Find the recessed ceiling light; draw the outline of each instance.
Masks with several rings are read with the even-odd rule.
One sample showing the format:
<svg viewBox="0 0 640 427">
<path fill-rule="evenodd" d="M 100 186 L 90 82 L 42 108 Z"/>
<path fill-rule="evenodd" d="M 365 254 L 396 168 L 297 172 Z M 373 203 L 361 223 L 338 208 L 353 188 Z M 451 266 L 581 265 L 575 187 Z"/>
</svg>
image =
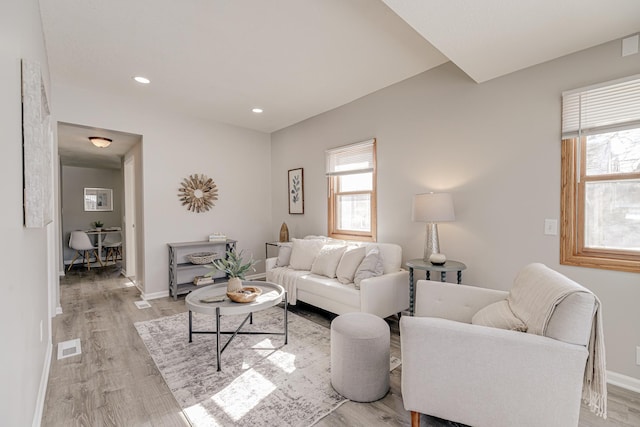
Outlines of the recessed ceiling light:
<svg viewBox="0 0 640 427">
<path fill-rule="evenodd" d="M 136 81 L 139 83 L 144 84 L 149 84 L 150 82 L 151 81 L 147 78 L 140 76 L 135 76 L 134 79 Z"/>
<path fill-rule="evenodd" d="M 261 108 L 254 108 L 253 107 L 252 112 L 257 113 L 262 113 L 263 111 L 263 109 Z"/>
</svg>

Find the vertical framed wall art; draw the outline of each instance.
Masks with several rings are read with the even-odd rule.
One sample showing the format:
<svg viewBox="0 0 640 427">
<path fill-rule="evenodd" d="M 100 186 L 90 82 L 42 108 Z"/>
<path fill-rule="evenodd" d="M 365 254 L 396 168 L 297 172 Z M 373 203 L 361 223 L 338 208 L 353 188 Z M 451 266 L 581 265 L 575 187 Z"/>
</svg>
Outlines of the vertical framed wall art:
<svg viewBox="0 0 640 427">
<path fill-rule="evenodd" d="M 288 194 L 289 214 L 304 214 L 304 187 L 303 168 L 298 168 L 296 169 L 292 169 L 288 171 Z"/>
<path fill-rule="evenodd" d="M 23 154 L 24 226 L 28 228 L 42 228 L 53 220 L 53 134 L 51 118 L 44 85 L 41 76 L 41 69 L 37 62 L 22 59 L 22 104 Z"/>
</svg>

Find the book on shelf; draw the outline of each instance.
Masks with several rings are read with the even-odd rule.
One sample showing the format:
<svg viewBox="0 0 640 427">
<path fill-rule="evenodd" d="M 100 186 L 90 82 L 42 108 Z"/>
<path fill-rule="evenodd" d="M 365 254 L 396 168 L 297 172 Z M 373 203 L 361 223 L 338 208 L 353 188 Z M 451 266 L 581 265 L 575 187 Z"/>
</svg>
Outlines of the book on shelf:
<svg viewBox="0 0 640 427">
<path fill-rule="evenodd" d="M 193 281 L 194 285 L 198 286 L 200 285 L 213 284 L 215 280 L 211 277 L 205 276 L 196 276 Z"/>
</svg>

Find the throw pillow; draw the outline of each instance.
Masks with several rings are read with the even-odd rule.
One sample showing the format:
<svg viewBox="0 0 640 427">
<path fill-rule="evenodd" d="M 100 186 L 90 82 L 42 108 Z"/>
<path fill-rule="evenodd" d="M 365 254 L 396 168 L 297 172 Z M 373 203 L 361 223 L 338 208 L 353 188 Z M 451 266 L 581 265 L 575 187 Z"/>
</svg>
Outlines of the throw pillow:
<svg viewBox="0 0 640 427">
<path fill-rule="evenodd" d="M 355 272 L 354 279 L 355 288 L 360 290 L 360 284 L 362 280 L 372 277 L 383 275 L 383 263 L 378 248 L 376 247 L 367 254 L 362 261 Z"/>
<path fill-rule="evenodd" d="M 512 312 L 506 299 L 489 305 L 478 311 L 472 318 L 472 324 L 510 330 L 524 332 L 527 330 L 527 326 L 517 317 Z"/>
<path fill-rule="evenodd" d="M 366 251 L 365 247 L 359 247 L 351 246 L 346 249 L 336 269 L 336 275 L 339 282 L 343 284 L 353 283 L 355 274 L 358 267 L 361 263 L 366 255 Z"/>
<path fill-rule="evenodd" d="M 313 262 L 311 268 L 311 273 L 317 274 L 331 278 L 336 278 L 336 269 L 346 249 L 346 246 L 338 245 L 324 245 Z"/>
<path fill-rule="evenodd" d="M 292 249 L 292 243 L 287 242 L 285 243 L 279 243 L 278 254 L 276 262 L 276 267 L 280 267 L 289 266 L 290 260 Z"/>
<path fill-rule="evenodd" d="M 320 250 L 324 244 L 322 240 L 308 239 L 293 239 L 292 244 L 292 250 L 290 258 L 289 266 L 296 270 L 304 270 L 308 271 L 310 270 L 314 260 L 320 251 Z"/>
</svg>

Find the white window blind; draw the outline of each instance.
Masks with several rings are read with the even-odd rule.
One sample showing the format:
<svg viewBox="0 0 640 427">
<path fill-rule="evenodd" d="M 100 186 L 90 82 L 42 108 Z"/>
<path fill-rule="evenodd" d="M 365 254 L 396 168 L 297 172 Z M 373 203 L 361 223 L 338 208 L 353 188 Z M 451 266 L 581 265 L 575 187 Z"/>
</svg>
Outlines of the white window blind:
<svg viewBox="0 0 640 427">
<path fill-rule="evenodd" d="M 640 126 L 640 74 L 630 77 L 589 87 L 569 91 L 562 93 L 562 139 L 573 138 L 583 135 L 598 133 L 631 127 Z"/>
<path fill-rule="evenodd" d="M 326 176 L 332 176 L 371 172 L 374 170 L 374 147 L 375 139 L 365 141 L 331 149 L 326 151 Z"/>
</svg>

